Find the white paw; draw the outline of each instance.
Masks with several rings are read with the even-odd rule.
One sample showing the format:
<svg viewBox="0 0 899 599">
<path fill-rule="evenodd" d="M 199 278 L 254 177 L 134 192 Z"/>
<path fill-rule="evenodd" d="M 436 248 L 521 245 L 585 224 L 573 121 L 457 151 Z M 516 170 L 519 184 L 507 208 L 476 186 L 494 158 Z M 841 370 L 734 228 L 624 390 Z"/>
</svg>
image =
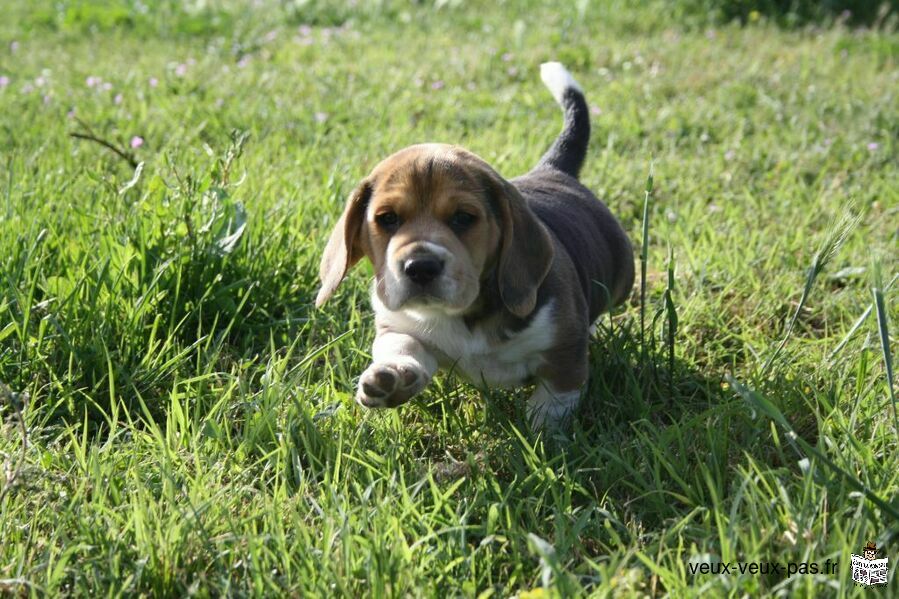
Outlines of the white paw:
<svg viewBox="0 0 899 599">
<path fill-rule="evenodd" d="M 425 387 L 429 377 L 416 363 L 400 363 L 394 364 L 383 363 L 370 365 L 361 375 L 355 400 L 361 405 L 368 408 L 396 407 L 406 402 Z"/>
</svg>

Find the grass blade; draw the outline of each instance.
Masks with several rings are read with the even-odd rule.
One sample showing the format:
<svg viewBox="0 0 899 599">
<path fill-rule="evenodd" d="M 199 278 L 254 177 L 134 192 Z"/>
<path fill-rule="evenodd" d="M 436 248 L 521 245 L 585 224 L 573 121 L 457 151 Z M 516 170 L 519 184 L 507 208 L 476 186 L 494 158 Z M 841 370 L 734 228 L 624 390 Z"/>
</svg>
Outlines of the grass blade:
<svg viewBox="0 0 899 599">
<path fill-rule="evenodd" d="M 645 334 L 646 287 L 649 234 L 649 212 L 653 187 L 653 165 L 651 162 L 650 170 L 646 183 L 643 209 L 642 216 L 642 234 L 640 259 L 641 265 L 640 292 L 640 330 L 641 352 L 645 362 L 646 351 Z"/>
<path fill-rule="evenodd" d="M 889 397 L 893 410 L 895 432 L 899 436 L 899 415 L 897 415 L 897 408 L 895 394 L 893 388 L 893 376 L 892 359 L 889 340 L 888 324 L 883 291 L 882 280 L 880 272 L 880 264 L 876 263 L 874 269 L 874 285 L 872 289 L 877 316 L 878 328 L 880 336 L 882 353 L 884 361 L 887 381 L 886 381 Z"/>
<path fill-rule="evenodd" d="M 727 378 L 729 383 L 746 402 L 770 418 L 786 433 L 786 437 L 799 453 L 809 455 L 823 463 L 855 490 L 861 493 L 884 512 L 895 520 L 899 522 L 899 509 L 880 497 L 856 477 L 839 466 L 816 447 L 812 445 L 796 433 L 781 411 L 767 398 L 743 385 L 728 374 Z"/>
<path fill-rule="evenodd" d="M 837 253 L 850 233 L 859 222 L 860 217 L 848 210 L 840 220 L 832 226 L 820 248 L 816 253 L 808 270 L 804 287 L 799 303 L 788 325 L 783 338 L 775 350 L 762 367 L 762 374 L 766 373 L 778 357 L 790 338 L 796 323 L 802 311 L 817 278 Z"/>
<path fill-rule="evenodd" d="M 859 318 L 858 318 L 844 337 L 831 352 L 828 357 L 828 361 L 832 361 L 836 356 L 848 343 L 874 309 L 875 305 L 874 302 L 866 308 L 866 309 Z M 890 282 L 883 288 L 883 293 L 889 291 L 899 276 L 899 275 L 894 275 Z"/>
</svg>

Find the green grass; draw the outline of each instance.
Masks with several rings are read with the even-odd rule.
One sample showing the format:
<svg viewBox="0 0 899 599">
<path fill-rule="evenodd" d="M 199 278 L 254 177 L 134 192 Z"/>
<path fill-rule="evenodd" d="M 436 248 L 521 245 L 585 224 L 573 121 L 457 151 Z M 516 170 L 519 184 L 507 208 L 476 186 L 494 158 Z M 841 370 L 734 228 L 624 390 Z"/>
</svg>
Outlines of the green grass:
<svg viewBox="0 0 899 599">
<path fill-rule="evenodd" d="M 899 437 L 886 364 L 896 355 L 899 194 L 899 38 L 888 30 L 779 29 L 763 18 L 747 26 L 683 23 L 666 3 L 580 2 L 581 14 L 523 2 L 343 3 L 201 3 L 58 2 L 6 3 L 0 37 L 0 213 L 0 593 L 97 595 L 508 596 L 547 586 L 548 595 L 701 596 L 871 594 L 850 582 L 849 557 L 873 539 L 891 561 L 893 594 L 899 560 Z M 410 143 L 433 140 L 464 144 L 511 177 L 531 167 L 560 128 L 560 113 L 537 76 L 540 61 L 563 60 L 584 86 L 594 111 L 594 136 L 583 179 L 619 215 L 637 250 L 646 247 L 645 305 L 638 284 L 631 302 L 606 320 L 593 343 L 587 397 L 570 432 L 542 439 L 524 427 L 523 390 L 482 394 L 453 375 L 441 375 L 423 396 L 398 411 L 366 412 L 352 403 L 354 381 L 367 364 L 373 329 L 367 294 L 370 266 L 358 267 L 323 310 L 313 309 L 320 251 L 350 189 L 380 158 Z M 691 574 L 690 562 L 818 562 L 839 561 L 834 575 Z M 101 139 L 119 148 L 122 156 L 73 132 Z"/>
</svg>

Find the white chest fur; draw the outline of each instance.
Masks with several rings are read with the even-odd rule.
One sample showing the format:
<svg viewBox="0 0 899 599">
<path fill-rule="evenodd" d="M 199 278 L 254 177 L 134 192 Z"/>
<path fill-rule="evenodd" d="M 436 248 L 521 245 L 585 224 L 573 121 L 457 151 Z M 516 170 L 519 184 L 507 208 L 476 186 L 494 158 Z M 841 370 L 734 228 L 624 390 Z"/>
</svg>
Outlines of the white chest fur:
<svg viewBox="0 0 899 599">
<path fill-rule="evenodd" d="M 375 299 L 374 306 L 380 323 L 389 327 L 391 331 L 411 335 L 431 351 L 442 367 L 449 368 L 461 373 L 476 384 L 485 383 L 490 386 L 510 386 L 522 383 L 534 373 L 541 363 L 541 354 L 552 346 L 555 334 L 553 303 L 549 302 L 541 307 L 525 329 L 508 335 L 507 339 L 500 341 L 477 326 L 470 329 L 461 317 L 448 315 L 434 311 L 403 310 L 389 311 Z"/>
</svg>

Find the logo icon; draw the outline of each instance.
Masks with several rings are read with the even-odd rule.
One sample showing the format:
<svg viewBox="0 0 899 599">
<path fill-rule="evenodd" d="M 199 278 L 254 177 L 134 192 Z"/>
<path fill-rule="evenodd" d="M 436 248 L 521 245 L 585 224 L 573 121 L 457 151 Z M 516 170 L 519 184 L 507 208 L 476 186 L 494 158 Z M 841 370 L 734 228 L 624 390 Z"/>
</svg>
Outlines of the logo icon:
<svg viewBox="0 0 899 599">
<path fill-rule="evenodd" d="M 863 549 L 863 555 L 851 554 L 852 576 L 853 581 L 865 585 L 869 585 L 886 584 L 888 573 L 888 558 L 876 559 L 877 549 L 875 543 L 869 541 Z"/>
</svg>

